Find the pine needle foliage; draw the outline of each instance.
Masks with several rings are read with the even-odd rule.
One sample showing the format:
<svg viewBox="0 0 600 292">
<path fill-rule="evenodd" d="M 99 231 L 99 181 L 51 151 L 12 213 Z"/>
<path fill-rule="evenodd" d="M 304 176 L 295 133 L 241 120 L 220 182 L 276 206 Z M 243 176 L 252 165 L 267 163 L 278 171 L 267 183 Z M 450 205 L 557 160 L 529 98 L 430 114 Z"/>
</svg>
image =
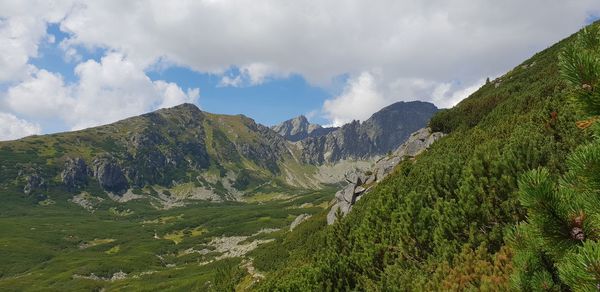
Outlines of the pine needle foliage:
<svg viewBox="0 0 600 292">
<path fill-rule="evenodd" d="M 579 147 L 568 157 L 566 163 L 568 170 L 556 183 L 547 169 L 541 168 L 528 172 L 519 179 L 520 201 L 527 210 L 527 220 L 517 226 L 506 235 L 507 240 L 511 243 L 515 251 L 513 260 L 514 270 L 511 283 L 514 289 L 526 291 L 600 291 L 600 141 L 597 137 L 600 133 L 600 127 L 595 123 L 591 129 L 597 138 L 590 143 Z M 565 48 L 559 56 L 560 75 L 571 85 L 573 98 L 590 117 L 600 114 L 600 32 L 599 24 L 595 24 L 584 29 L 573 44 Z"/>
<path fill-rule="evenodd" d="M 559 64 L 563 78 L 573 87 L 575 92 L 574 96 L 576 101 L 583 106 L 586 111 L 591 115 L 600 115 L 600 29 L 598 25 L 592 25 L 585 28 L 578 36 L 574 44 L 567 47 L 559 57 Z"/>
</svg>

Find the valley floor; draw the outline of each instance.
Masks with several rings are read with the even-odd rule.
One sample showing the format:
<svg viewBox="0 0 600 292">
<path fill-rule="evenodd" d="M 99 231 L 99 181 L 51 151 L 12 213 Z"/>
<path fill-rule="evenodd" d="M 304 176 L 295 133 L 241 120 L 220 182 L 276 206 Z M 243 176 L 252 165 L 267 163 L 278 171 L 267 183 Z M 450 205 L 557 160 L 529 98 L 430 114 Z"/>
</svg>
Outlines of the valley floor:
<svg viewBox="0 0 600 292">
<path fill-rule="evenodd" d="M 240 283 L 238 288 L 246 288 L 262 278 L 262 274 L 253 266 L 250 252 L 261 245 L 276 240 L 290 230 L 290 224 L 300 215 L 322 213 L 333 197 L 333 189 L 279 196 L 275 198 L 256 197 L 255 201 L 214 203 L 198 202 L 182 207 L 165 210 L 156 210 L 144 199 L 118 203 L 107 198 L 92 212 L 66 199 L 57 199 L 54 203 L 34 205 L 24 198 L 13 196 L 0 210 L 0 290 L 93 290 L 98 291 L 123 289 L 140 291 L 149 290 L 214 290 L 229 289 L 232 283 Z"/>
</svg>

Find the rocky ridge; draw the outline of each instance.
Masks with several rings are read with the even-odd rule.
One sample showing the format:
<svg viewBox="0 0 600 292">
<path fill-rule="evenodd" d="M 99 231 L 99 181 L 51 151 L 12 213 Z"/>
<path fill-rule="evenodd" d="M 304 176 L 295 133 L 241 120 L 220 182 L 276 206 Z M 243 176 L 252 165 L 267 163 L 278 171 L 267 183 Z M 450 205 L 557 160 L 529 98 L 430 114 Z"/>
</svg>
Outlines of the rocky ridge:
<svg viewBox="0 0 600 292">
<path fill-rule="evenodd" d="M 302 151 L 301 160 L 306 163 L 318 165 L 333 163 L 347 159 L 366 160 L 378 156 L 384 155 L 400 146 L 409 136 L 413 132 L 426 126 L 429 120 L 438 110 L 433 104 L 419 101 L 411 102 L 398 102 L 386 107 L 374 114 L 364 122 L 354 121 L 343 126 L 325 135 L 307 138 L 299 141 L 299 145 Z"/>
<path fill-rule="evenodd" d="M 303 114 L 299 116 L 294 118 L 283 122 L 270 128 L 276 132 L 287 140 L 293 142 L 299 141 L 311 137 L 317 137 L 325 135 L 337 129 L 336 127 L 324 128 L 320 125 L 316 124 L 311 124 Z"/>
<path fill-rule="evenodd" d="M 423 128 L 411 134 L 407 140 L 391 154 L 378 160 L 374 165 L 370 171 L 355 170 L 347 173 L 345 177 L 347 185 L 336 193 L 334 203 L 327 216 L 327 224 L 334 224 L 338 210 L 344 216 L 350 212 L 354 204 L 370 191 L 374 184 L 382 180 L 389 175 L 400 162 L 406 159 L 413 158 L 428 148 L 437 140 L 445 135 L 440 132 L 432 132 L 430 128 Z"/>
</svg>

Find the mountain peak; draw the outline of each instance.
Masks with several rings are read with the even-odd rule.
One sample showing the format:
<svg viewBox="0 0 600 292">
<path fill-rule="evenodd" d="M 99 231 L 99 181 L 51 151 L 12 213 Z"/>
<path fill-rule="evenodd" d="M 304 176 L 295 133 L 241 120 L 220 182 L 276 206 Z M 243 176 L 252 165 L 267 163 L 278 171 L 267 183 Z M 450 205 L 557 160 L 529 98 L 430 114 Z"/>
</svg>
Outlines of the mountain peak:
<svg viewBox="0 0 600 292">
<path fill-rule="evenodd" d="M 192 103 L 183 103 L 172 107 L 166 108 L 162 109 L 164 110 L 171 111 L 201 111 L 199 107 L 196 105 Z"/>
<path fill-rule="evenodd" d="M 303 115 L 300 115 L 290 120 L 295 121 L 299 121 L 299 122 L 308 124 L 309 123 L 307 118 Z"/>
<path fill-rule="evenodd" d="M 153 112 L 141 115 L 147 117 L 155 115 L 159 115 L 165 117 L 178 118 L 176 117 L 183 118 L 196 118 L 203 115 L 204 113 L 199 107 L 194 104 L 190 103 L 183 103 L 172 107 L 159 109 Z"/>
<path fill-rule="evenodd" d="M 287 140 L 295 142 L 304 139 L 308 137 L 316 136 L 320 136 L 326 134 L 331 131 L 329 128 L 324 128 L 317 124 L 311 124 L 308 120 L 304 115 L 301 115 L 285 121 L 278 125 L 272 126 L 271 129 L 272 129 Z"/>
</svg>

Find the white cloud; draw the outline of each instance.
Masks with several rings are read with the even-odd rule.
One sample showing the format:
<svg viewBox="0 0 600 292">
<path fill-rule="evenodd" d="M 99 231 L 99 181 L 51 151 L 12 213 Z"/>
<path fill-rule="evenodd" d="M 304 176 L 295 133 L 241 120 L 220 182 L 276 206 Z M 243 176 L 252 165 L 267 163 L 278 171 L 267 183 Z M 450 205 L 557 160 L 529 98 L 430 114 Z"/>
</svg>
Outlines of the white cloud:
<svg viewBox="0 0 600 292">
<path fill-rule="evenodd" d="M 291 1 L 262 0 L 186 1 L 107 1 L 86 2 L 71 12 L 61 24 L 61 28 L 74 35 L 67 43 L 116 49 L 127 54 L 131 60 L 145 67 L 162 57 L 203 72 L 222 73 L 233 65 L 242 68 L 250 64 L 270 64 L 273 72 L 290 72 L 297 73 L 318 84 L 325 84 L 334 76 L 347 73 L 357 74 L 370 68 L 381 67 L 385 72 L 398 77 L 445 81 L 461 77 L 472 78 L 467 83 L 505 70 L 532 53 L 568 35 L 582 26 L 587 14 L 592 11 L 600 11 L 600 3 L 596 0 L 564 1 L 560 0 L 498 1 L 443 0 L 431 1 Z"/>
<path fill-rule="evenodd" d="M 203 72 L 222 74 L 234 65 L 241 70 L 238 75 L 221 75 L 221 86 L 248 86 L 262 83 L 270 79 L 299 73 L 313 84 L 327 87 L 335 77 L 345 74 L 356 77 L 377 67 L 380 73 L 372 77 L 385 101 L 425 98 L 443 107 L 454 104 L 459 97 L 453 92 L 465 92 L 485 77 L 498 75 L 508 70 L 535 52 L 569 35 L 581 27 L 588 14 L 600 12 L 600 3 L 596 0 L 566 1 L 559 0 L 503 1 L 438 0 L 416 1 L 282 1 L 268 0 L 178 1 L 123 2 L 109 1 L 86 2 L 67 16 L 60 27 L 74 36 L 65 43 L 69 46 L 79 45 L 114 49 L 125 53 L 131 61 L 145 69 L 161 59 Z M 364 118 L 363 111 L 349 109 L 347 113 L 333 119 Z M 324 105 L 323 110 L 330 116 L 335 99 Z M 409 86 L 393 93 L 386 92 L 400 83 Z M 436 87 L 441 90 L 449 85 L 449 89 L 431 96 Z M 379 103 L 362 101 L 368 105 Z"/>
<path fill-rule="evenodd" d="M 483 78 L 470 85 L 464 86 L 451 82 L 441 83 L 430 80 L 415 78 L 404 78 L 392 79 L 382 74 L 380 69 L 363 72 L 357 76 L 349 79 L 341 94 L 324 102 L 322 111 L 325 117 L 331 122 L 331 126 L 340 126 L 355 119 L 363 121 L 382 108 L 393 103 L 400 101 L 422 100 L 431 102 L 442 108 L 452 107 L 481 87 L 485 82 Z"/>
<path fill-rule="evenodd" d="M 28 64 L 28 60 L 32 57 L 37 56 L 39 43 L 44 39 L 49 42 L 53 42 L 53 38 L 47 38 L 46 29 L 48 22 L 58 22 L 65 16 L 73 1 L 2 1 L 0 4 L 0 82 L 6 82 L 18 80 L 27 76 L 32 67 Z"/>
<path fill-rule="evenodd" d="M 165 101 L 157 97 L 162 89 L 147 78 L 143 72 L 157 67 L 176 64 L 198 71 L 221 75 L 221 86 L 250 86 L 292 74 L 299 74 L 313 84 L 328 88 L 336 77 L 347 74 L 351 77 L 344 93 L 324 104 L 323 111 L 335 122 L 351 119 L 363 119 L 374 105 L 400 100 L 427 99 L 442 107 L 452 105 L 478 85 L 482 78 L 500 75 L 534 53 L 582 28 L 587 15 L 600 13 L 600 2 L 596 0 L 566 1 L 562 0 L 498 1 L 488 0 L 362 1 L 358 0 L 306 1 L 249 0 L 149 1 L 143 0 L 67 1 L 1 1 L 0 6 L 0 82 L 32 81 L 26 76 L 40 74 L 26 62 L 37 54 L 39 43 L 47 38 L 45 31 L 48 22 L 56 23 L 71 36 L 60 44 L 68 60 L 80 61 L 82 48 L 102 48 L 122 55 L 119 68 L 134 75 L 121 74 L 111 69 L 110 60 L 80 64 L 78 73 L 82 84 L 66 86 L 76 104 L 66 121 L 77 127 L 105 122 L 160 105 Z M 358 110 L 346 107 L 339 100 L 348 100 L 365 107 Z M 190 99 L 194 92 L 181 93 L 173 94 L 173 100 Z M 223 75 L 231 67 L 239 68 L 238 75 Z M 97 114 L 102 110 L 111 110 L 104 114 Z M 364 97 L 357 96 L 362 89 Z"/>
<path fill-rule="evenodd" d="M 22 120 L 11 114 L 5 113 L 0 112 L 0 141 L 12 140 L 35 134 L 41 133 L 41 129 L 39 125 Z"/>
<path fill-rule="evenodd" d="M 388 101 L 378 90 L 374 75 L 369 72 L 364 72 L 349 81 L 347 86 L 343 90 L 342 94 L 330 100 L 326 100 L 323 106 L 323 110 L 333 126 L 340 126 L 355 119 L 362 120 L 366 120 L 373 113 L 385 106 Z"/>
<path fill-rule="evenodd" d="M 184 103 L 195 103 L 199 96 L 199 88 L 189 89 L 185 92 L 178 86 L 174 83 L 168 83 L 160 80 L 154 82 L 154 86 L 158 93 L 163 98 L 162 103 L 157 107 L 160 108 L 172 107 Z"/>
<path fill-rule="evenodd" d="M 15 112 L 30 117 L 34 117 L 40 119 L 45 119 L 56 118 L 57 113 L 63 113 L 74 107 L 76 102 L 71 96 L 70 88 L 66 87 L 61 76 L 44 70 L 33 70 L 32 74 L 22 82 L 13 87 L 9 88 L 5 101 L 6 105 Z"/>
<path fill-rule="evenodd" d="M 431 101 L 437 105 L 443 108 L 447 108 L 452 107 L 476 91 L 480 88 L 485 84 L 485 79 L 481 79 L 466 87 L 457 89 L 453 89 L 453 85 L 449 83 L 443 83 L 438 85 L 433 92 L 431 96 Z"/>
<path fill-rule="evenodd" d="M 199 92 L 198 88 L 185 93 L 175 84 L 162 81 L 153 81 L 134 63 L 119 53 L 111 53 L 102 58 L 100 63 L 90 60 L 80 64 L 74 69 L 80 80 L 73 90 L 74 97 L 77 101 L 72 113 L 64 118 L 74 129 L 78 129 L 108 123 L 131 116 L 138 115 L 151 110 L 167 106 L 172 106 L 184 102 L 193 102 L 198 98 Z"/>
<path fill-rule="evenodd" d="M 219 83 L 219 86 L 224 87 L 241 87 L 243 82 L 241 73 L 235 76 L 231 75 L 223 75 Z"/>
<path fill-rule="evenodd" d="M 259 85 L 264 83 L 270 78 L 275 78 L 288 76 L 288 73 L 281 72 L 276 69 L 276 67 L 272 66 L 262 63 L 251 63 L 253 64 L 244 65 L 239 68 L 239 74 L 224 74 L 220 81 L 219 86 L 227 86 L 238 87 Z"/>
<path fill-rule="evenodd" d="M 199 89 L 189 89 L 186 93 L 176 84 L 163 81 L 153 81 L 145 75 L 142 69 L 122 55 L 117 53 L 109 53 L 98 62 L 90 60 L 80 64 L 74 69 L 79 80 L 77 84 L 65 85 L 60 75 L 54 74 L 44 70 L 38 70 L 24 81 L 9 89 L 5 102 L 10 109 L 31 119 L 44 119 L 57 118 L 62 120 L 73 129 L 79 129 L 108 123 L 128 117 L 141 114 L 159 108 L 172 106 L 186 102 L 195 102 L 199 95 Z"/>
</svg>

